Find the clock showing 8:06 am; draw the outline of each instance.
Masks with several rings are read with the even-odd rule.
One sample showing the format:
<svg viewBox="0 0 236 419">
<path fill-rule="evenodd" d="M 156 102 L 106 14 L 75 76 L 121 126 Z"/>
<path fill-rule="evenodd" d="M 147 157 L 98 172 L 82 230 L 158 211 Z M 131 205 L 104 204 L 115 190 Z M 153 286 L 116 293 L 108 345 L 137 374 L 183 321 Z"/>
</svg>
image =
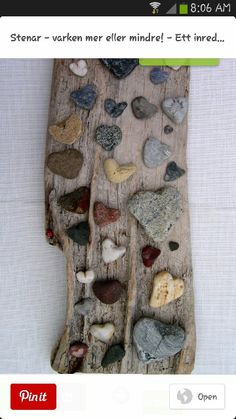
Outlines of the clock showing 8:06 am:
<svg viewBox="0 0 236 419">
<path fill-rule="evenodd" d="M 192 2 L 190 3 L 189 12 L 191 14 L 210 14 L 215 15 L 226 14 L 230 14 L 232 10 L 232 8 L 231 3 L 227 2 L 211 2 L 199 3 L 197 0 L 196 2 Z"/>
</svg>

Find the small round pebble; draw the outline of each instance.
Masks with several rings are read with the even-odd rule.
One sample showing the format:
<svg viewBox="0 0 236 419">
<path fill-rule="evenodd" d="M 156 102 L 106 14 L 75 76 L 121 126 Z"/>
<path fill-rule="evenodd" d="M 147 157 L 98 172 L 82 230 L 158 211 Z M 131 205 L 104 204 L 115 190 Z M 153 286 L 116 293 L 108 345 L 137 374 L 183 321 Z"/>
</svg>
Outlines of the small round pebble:
<svg viewBox="0 0 236 419">
<path fill-rule="evenodd" d="M 109 365 L 122 360 L 125 355 L 125 351 L 123 347 L 119 344 L 118 344 L 111 346 L 107 351 L 102 360 L 102 362 L 101 364 L 103 368 L 107 367 Z"/>
<path fill-rule="evenodd" d="M 171 251 L 176 251 L 179 247 L 179 243 L 172 241 L 169 242 L 169 247 Z"/>
<path fill-rule="evenodd" d="M 173 127 L 169 126 L 171 125 L 166 125 L 164 128 L 164 133 L 167 135 L 171 134 L 173 131 Z"/>
</svg>

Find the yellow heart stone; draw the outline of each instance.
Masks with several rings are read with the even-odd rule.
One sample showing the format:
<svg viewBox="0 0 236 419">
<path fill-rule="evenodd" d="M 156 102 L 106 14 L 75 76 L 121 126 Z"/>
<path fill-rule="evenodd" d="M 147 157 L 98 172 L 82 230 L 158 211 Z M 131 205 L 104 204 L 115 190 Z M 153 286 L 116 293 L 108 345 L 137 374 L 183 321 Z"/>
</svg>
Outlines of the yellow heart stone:
<svg viewBox="0 0 236 419">
<path fill-rule="evenodd" d="M 82 122 L 78 115 L 76 113 L 72 113 L 68 119 L 56 124 L 49 127 L 49 132 L 52 137 L 56 140 L 61 143 L 70 145 L 72 144 L 81 137 L 83 130 Z"/>
<path fill-rule="evenodd" d="M 184 291 L 184 283 L 183 279 L 178 278 L 174 278 L 169 272 L 163 271 L 154 276 L 154 280 L 152 294 L 150 299 L 150 303 L 149 303 L 152 308 L 157 308 L 161 307 L 182 296 Z"/>
<path fill-rule="evenodd" d="M 125 181 L 136 172 L 137 168 L 136 169 L 136 165 L 132 164 L 132 163 L 124 165 L 119 165 L 115 159 L 106 159 L 104 163 L 104 170 L 106 175 L 108 179 L 109 180 L 114 183 L 121 183 Z"/>
</svg>

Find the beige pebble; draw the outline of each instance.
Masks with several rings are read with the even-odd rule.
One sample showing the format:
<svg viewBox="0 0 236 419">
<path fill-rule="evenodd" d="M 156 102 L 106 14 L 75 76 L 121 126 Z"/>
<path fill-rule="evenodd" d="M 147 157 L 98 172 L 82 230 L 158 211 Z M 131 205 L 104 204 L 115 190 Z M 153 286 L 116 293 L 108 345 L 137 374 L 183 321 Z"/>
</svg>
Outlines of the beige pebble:
<svg viewBox="0 0 236 419">
<path fill-rule="evenodd" d="M 137 169 L 135 165 L 131 163 L 129 164 L 123 165 L 119 165 L 116 161 L 115 159 L 106 159 L 104 163 L 104 170 L 106 175 L 108 179 L 109 180 L 114 183 L 121 183 L 125 181 L 135 173 Z"/>
<path fill-rule="evenodd" d="M 184 281 L 179 278 L 175 278 L 169 273 L 165 271 L 161 271 L 163 272 L 158 273 L 154 278 L 152 294 L 150 300 L 150 307 L 155 308 L 161 307 L 182 296 L 184 291 Z"/>
<path fill-rule="evenodd" d="M 87 64 L 85 60 L 80 59 L 80 60 L 74 62 L 69 65 L 69 67 L 73 74 L 74 74 L 80 77 L 84 77 L 87 73 L 88 71 Z"/>
<path fill-rule="evenodd" d="M 78 115 L 76 113 L 72 113 L 69 118 L 57 124 L 53 125 L 49 127 L 49 132 L 52 137 L 56 140 L 61 143 L 70 145 L 72 144 L 81 137 L 83 131 L 82 122 Z"/>
<path fill-rule="evenodd" d="M 89 270 L 85 272 L 83 271 L 79 271 L 76 275 L 77 280 L 81 283 L 88 284 L 94 281 L 95 277 L 95 272 L 93 270 Z"/>
<path fill-rule="evenodd" d="M 91 335 L 102 342 L 107 343 L 109 342 L 113 335 L 115 331 L 115 326 L 111 323 L 107 323 L 103 324 L 96 324 L 92 325 L 89 331 Z"/>
</svg>

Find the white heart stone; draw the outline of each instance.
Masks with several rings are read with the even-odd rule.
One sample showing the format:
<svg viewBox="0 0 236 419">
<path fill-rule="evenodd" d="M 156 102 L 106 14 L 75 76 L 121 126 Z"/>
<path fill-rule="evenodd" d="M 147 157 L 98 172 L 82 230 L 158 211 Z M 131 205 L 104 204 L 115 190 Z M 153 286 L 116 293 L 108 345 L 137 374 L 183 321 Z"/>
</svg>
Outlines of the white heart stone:
<svg viewBox="0 0 236 419">
<path fill-rule="evenodd" d="M 180 70 L 178 69 L 182 67 L 180 66 L 168 66 L 171 68 L 175 70 L 176 71 Z"/>
<path fill-rule="evenodd" d="M 110 239 L 105 239 L 102 244 L 102 255 L 104 262 L 108 264 L 109 263 L 113 262 L 122 257 L 126 252 L 126 248 L 123 246 L 119 247 Z"/>
<path fill-rule="evenodd" d="M 95 324 L 91 326 L 90 331 L 89 331 L 92 336 L 101 341 L 101 342 L 108 343 L 109 341 L 112 337 L 115 331 L 115 326 L 111 323 L 107 323 L 103 324 Z"/>
<path fill-rule="evenodd" d="M 94 281 L 95 277 L 95 274 L 93 270 L 89 270 L 85 272 L 81 271 L 76 274 L 76 276 L 77 280 L 81 283 L 88 284 Z"/>
<path fill-rule="evenodd" d="M 70 64 L 69 67 L 70 69 L 73 73 L 74 74 L 80 77 L 84 77 L 87 73 L 88 70 L 86 61 L 81 59 L 82 60 L 79 60 Z"/>
</svg>

